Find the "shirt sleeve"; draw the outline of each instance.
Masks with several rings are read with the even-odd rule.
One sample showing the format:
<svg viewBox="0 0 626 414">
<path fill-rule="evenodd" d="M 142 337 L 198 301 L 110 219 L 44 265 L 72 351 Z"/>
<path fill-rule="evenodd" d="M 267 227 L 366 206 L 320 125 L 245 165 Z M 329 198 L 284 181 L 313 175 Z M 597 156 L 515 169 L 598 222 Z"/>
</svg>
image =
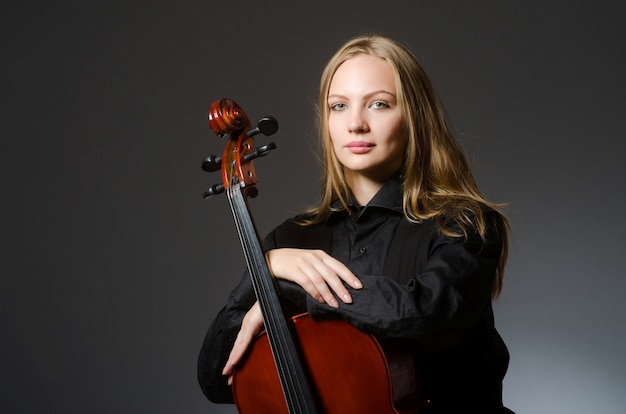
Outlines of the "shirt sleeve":
<svg viewBox="0 0 626 414">
<path fill-rule="evenodd" d="M 347 304 L 340 302 L 339 308 L 334 308 L 307 298 L 307 308 L 312 317 L 317 319 L 334 318 L 345 320 L 360 329 L 382 338 L 410 339 L 418 348 L 425 350 L 437 350 L 451 348 L 460 342 L 468 331 L 475 326 L 491 306 L 491 291 L 502 247 L 502 243 L 497 227 L 489 229 L 484 240 L 478 233 L 469 234 L 467 238 L 452 238 L 439 234 L 435 235 L 426 265 L 419 273 L 411 276 L 405 285 L 401 285 L 391 277 L 364 275 L 358 275 L 364 287 L 357 290 L 347 287 L 353 297 L 353 303 Z"/>
<path fill-rule="evenodd" d="M 197 368 L 198 382 L 203 392 L 209 400 L 215 403 L 234 403 L 231 387 L 227 384 L 227 377 L 221 374 L 241 326 L 243 318 L 255 301 L 254 293 L 250 279 L 246 273 L 239 285 L 231 293 L 226 304 L 217 315 L 209 327 L 199 354 Z"/>
</svg>

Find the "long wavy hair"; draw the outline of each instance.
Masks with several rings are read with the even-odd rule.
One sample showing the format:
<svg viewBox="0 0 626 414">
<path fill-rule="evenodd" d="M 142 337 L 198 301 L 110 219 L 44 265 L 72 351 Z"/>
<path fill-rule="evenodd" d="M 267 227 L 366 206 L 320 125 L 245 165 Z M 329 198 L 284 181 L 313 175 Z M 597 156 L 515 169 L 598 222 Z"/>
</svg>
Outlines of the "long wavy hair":
<svg viewBox="0 0 626 414">
<path fill-rule="evenodd" d="M 403 192 L 403 211 L 406 219 L 415 224 L 433 218 L 442 234 L 452 237 L 468 237 L 468 230 L 476 231 L 485 239 L 488 226 L 484 205 L 494 210 L 501 216 L 503 225 L 499 228 L 503 246 L 492 293 L 493 299 L 498 296 L 502 288 L 502 279 L 508 252 L 508 220 L 499 210 L 503 205 L 491 203 L 484 198 L 476 183 L 464 151 L 450 130 L 442 104 L 423 68 L 413 54 L 402 44 L 383 36 L 369 35 L 354 38 L 343 45 L 328 62 L 321 77 L 318 112 L 322 157 L 322 190 L 319 204 L 307 212 L 309 218 L 304 225 L 322 221 L 331 212 L 331 204 L 337 199 L 345 210 L 350 192 L 341 165 L 334 152 L 328 126 L 330 108 L 327 101 L 331 81 L 338 67 L 347 60 L 362 54 L 371 55 L 384 59 L 394 68 L 397 98 L 403 113 L 403 126 L 408 139 L 402 172 Z"/>
</svg>

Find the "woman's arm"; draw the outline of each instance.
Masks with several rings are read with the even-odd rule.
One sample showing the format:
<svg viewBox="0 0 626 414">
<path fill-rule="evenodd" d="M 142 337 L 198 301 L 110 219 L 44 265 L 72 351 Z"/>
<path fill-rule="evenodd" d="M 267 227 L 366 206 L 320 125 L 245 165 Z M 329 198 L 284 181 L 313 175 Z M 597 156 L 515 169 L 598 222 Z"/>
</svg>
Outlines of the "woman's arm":
<svg viewBox="0 0 626 414">
<path fill-rule="evenodd" d="M 256 335 L 262 329 L 262 319 L 259 307 L 254 305 L 256 300 L 248 272 L 231 294 L 226 304 L 213 321 L 205 337 L 198 361 L 198 380 L 203 391 L 210 401 L 221 403 L 233 403 L 229 380 L 233 369 L 240 360 Z M 360 281 L 344 265 L 321 250 L 287 249 L 269 250 L 267 256 L 269 266 L 277 280 L 281 298 L 285 307 L 294 314 L 306 311 L 306 304 L 309 299 L 335 308 L 339 305 L 336 296 L 344 303 L 349 303 L 353 300 L 343 282 L 348 281 L 355 290 L 360 288 Z M 273 233 L 265 241 L 265 246 L 273 246 Z"/>
<path fill-rule="evenodd" d="M 230 295 L 225 306 L 220 311 L 212 322 L 206 335 L 199 355 L 197 369 L 198 381 L 203 392 L 210 401 L 217 403 L 233 403 L 233 397 L 228 381 L 228 377 L 222 373 L 242 323 L 243 318 L 256 301 L 249 277 L 247 273 L 239 284 Z"/>
<path fill-rule="evenodd" d="M 485 239 L 476 233 L 470 233 L 467 239 L 447 237 L 434 232 L 426 265 L 416 274 L 408 278 L 387 275 L 382 276 L 358 275 L 364 287 L 357 291 L 350 289 L 353 300 L 351 304 L 340 304 L 337 309 L 308 299 L 307 304 L 308 312 L 315 318 L 336 318 L 345 320 L 357 327 L 380 337 L 410 339 L 428 349 L 453 347 L 483 316 L 491 304 L 491 290 L 502 248 L 502 241 L 497 227 L 493 226 L 487 232 Z M 394 280 L 408 280 L 407 284 L 400 284 Z"/>
</svg>

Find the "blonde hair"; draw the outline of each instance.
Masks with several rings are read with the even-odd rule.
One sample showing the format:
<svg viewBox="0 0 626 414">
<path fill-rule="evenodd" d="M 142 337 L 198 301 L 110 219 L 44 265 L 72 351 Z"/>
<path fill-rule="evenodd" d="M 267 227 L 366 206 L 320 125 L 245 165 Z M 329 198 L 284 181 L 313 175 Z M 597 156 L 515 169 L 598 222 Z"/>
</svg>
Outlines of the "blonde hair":
<svg viewBox="0 0 626 414">
<path fill-rule="evenodd" d="M 333 200 L 338 200 L 345 210 L 350 192 L 344 176 L 342 166 L 334 152 L 328 127 L 329 109 L 327 98 L 331 82 L 335 72 L 342 63 L 358 55 L 366 54 L 382 58 L 392 66 L 395 72 L 397 98 L 403 113 L 403 126 L 408 139 L 402 172 L 403 192 L 403 209 L 406 219 L 415 224 L 433 218 L 442 234 L 452 237 L 468 237 L 468 228 L 478 232 L 485 239 L 488 226 L 483 205 L 497 211 L 500 206 L 487 201 L 482 195 L 475 181 L 464 151 L 449 129 L 441 102 L 425 72 L 413 54 L 400 43 L 382 36 L 368 35 L 354 38 L 342 46 L 329 60 L 321 77 L 318 109 L 322 151 L 322 190 L 320 204 L 309 211 L 308 224 L 321 221 L 330 213 Z M 503 246 L 491 297 L 497 297 L 501 290 L 503 273 L 508 251 L 508 222 L 500 212 L 503 223 L 499 230 Z"/>
</svg>

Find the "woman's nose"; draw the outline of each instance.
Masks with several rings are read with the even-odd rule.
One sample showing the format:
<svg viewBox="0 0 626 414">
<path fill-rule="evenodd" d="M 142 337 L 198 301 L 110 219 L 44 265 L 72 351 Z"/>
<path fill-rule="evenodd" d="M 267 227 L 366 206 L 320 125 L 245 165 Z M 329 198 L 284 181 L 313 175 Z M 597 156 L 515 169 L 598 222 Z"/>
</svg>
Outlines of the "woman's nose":
<svg viewBox="0 0 626 414">
<path fill-rule="evenodd" d="M 351 111 L 348 128 L 351 133 L 358 133 L 367 132 L 369 128 L 366 118 L 363 113 L 359 110 Z"/>
</svg>

